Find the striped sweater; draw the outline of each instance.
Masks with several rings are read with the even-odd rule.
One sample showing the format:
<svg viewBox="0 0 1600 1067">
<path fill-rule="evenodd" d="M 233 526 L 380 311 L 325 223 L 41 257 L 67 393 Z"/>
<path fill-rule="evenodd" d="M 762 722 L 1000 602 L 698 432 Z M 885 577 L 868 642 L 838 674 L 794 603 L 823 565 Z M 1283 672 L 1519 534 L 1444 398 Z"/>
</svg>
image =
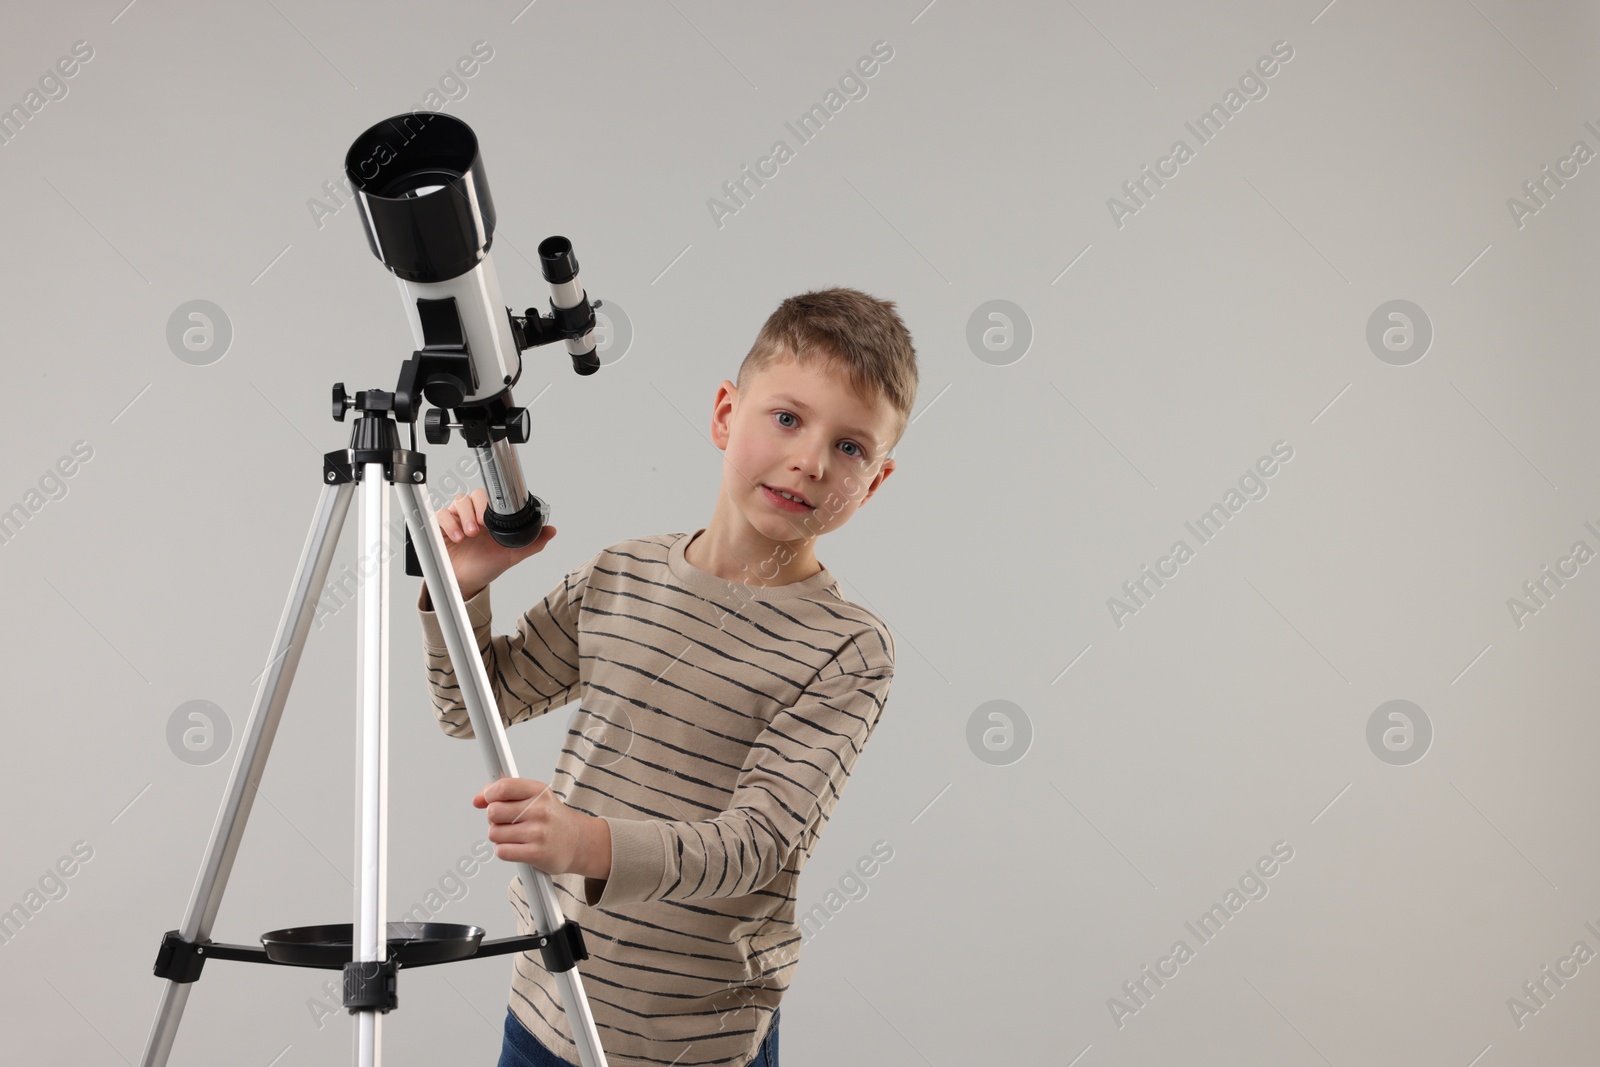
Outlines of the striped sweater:
<svg viewBox="0 0 1600 1067">
<path fill-rule="evenodd" d="M 801 939 L 796 922 L 796 883 L 885 705 L 893 675 L 894 641 L 880 617 L 843 598 L 829 570 L 781 587 L 752 585 L 721 579 L 688 563 L 684 548 L 704 530 L 626 540 L 596 554 L 518 619 L 515 635 L 492 636 L 488 588 L 466 603 L 502 719 L 509 726 L 579 700 L 549 784 L 565 804 L 610 824 L 611 874 L 603 881 L 572 873 L 551 878 L 564 913 L 581 926 L 590 956 L 578 968 L 611 1067 L 743 1067 L 754 1057 L 797 966 Z M 574 1064 L 579 1058 L 556 988 L 535 952 L 515 955 L 510 1009 L 545 1046 Z M 472 730 L 436 616 L 420 598 L 426 677 L 438 722 L 450 737 L 471 738 Z M 518 878 L 508 889 L 523 934 L 534 930 Z"/>
</svg>

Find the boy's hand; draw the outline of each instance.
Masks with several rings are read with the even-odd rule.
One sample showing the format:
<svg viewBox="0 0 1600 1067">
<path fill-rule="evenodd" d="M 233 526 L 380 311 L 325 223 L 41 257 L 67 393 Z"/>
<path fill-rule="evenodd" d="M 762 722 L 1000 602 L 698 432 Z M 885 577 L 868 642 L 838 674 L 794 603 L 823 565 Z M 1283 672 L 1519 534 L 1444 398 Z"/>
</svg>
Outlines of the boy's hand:
<svg viewBox="0 0 1600 1067">
<path fill-rule="evenodd" d="M 555 526 L 546 525 L 532 543 L 520 549 L 506 548 L 494 540 L 483 525 L 483 516 L 488 506 L 488 492 L 480 486 L 470 496 L 460 495 L 436 513 L 445 541 L 448 554 L 464 600 L 470 599 L 515 564 L 542 550 L 557 533 Z"/>
<path fill-rule="evenodd" d="M 506 861 L 527 863 L 548 874 L 581 873 L 591 877 L 609 876 L 609 843 L 606 848 L 605 872 L 600 872 L 592 862 L 590 853 L 598 851 L 598 842 L 590 824 L 605 822 L 567 807 L 547 785 L 532 779 L 500 778 L 484 788 L 472 801 L 475 807 L 486 808 L 490 826 L 487 838 L 496 843 L 495 856 Z"/>
</svg>

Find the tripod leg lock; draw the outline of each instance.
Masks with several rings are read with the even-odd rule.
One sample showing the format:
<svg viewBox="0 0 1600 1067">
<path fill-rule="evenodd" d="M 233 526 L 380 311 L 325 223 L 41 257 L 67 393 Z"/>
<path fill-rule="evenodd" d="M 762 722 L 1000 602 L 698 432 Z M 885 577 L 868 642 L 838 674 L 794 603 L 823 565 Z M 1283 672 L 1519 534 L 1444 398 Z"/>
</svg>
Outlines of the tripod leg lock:
<svg viewBox="0 0 1600 1067">
<path fill-rule="evenodd" d="M 343 1004 L 352 1015 L 360 1011 L 375 1009 L 384 1014 L 398 1006 L 397 987 L 398 962 L 391 957 L 381 961 L 348 961 L 343 968 Z"/>
<path fill-rule="evenodd" d="M 351 462 L 349 452 L 345 450 L 337 450 L 324 454 L 324 464 L 323 479 L 326 484 L 342 484 L 351 482 L 355 480 L 355 475 Z"/>
<path fill-rule="evenodd" d="M 193 983 L 199 979 L 206 959 L 205 944 L 186 941 L 180 935 L 180 930 L 173 929 L 164 934 L 152 972 L 159 978 L 179 983 Z"/>
<path fill-rule="evenodd" d="M 549 935 L 535 935 L 535 942 L 541 953 L 546 970 L 551 973 L 558 973 L 573 969 L 578 961 L 589 958 L 579 925 L 569 918 L 563 924 Z"/>
</svg>

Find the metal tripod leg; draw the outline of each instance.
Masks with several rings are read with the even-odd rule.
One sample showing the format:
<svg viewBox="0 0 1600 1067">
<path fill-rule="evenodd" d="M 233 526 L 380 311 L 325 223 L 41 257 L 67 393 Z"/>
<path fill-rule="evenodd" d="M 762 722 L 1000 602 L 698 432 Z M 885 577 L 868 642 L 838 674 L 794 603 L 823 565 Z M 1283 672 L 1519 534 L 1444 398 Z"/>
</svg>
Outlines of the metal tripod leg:
<svg viewBox="0 0 1600 1067">
<path fill-rule="evenodd" d="M 247 722 L 231 774 L 224 803 L 219 810 L 180 930 L 182 938 L 192 942 L 209 938 L 281 716 L 354 491 L 353 483 L 324 485 L 272 645 L 272 649 Z M 192 983 L 168 981 L 141 1060 L 142 1067 L 166 1067 Z"/>
<path fill-rule="evenodd" d="M 358 755 L 360 767 L 355 922 L 352 931 L 352 960 L 356 963 L 381 963 L 387 956 L 386 888 L 387 844 L 388 641 L 387 617 L 389 576 L 387 544 L 388 499 L 384 463 L 366 463 L 360 481 L 358 580 L 358 665 L 357 700 L 359 711 Z M 381 1060 L 382 1016 L 378 1007 L 358 1010 L 354 1030 L 355 1063 L 360 1067 L 375 1067 Z"/>
<path fill-rule="evenodd" d="M 515 763 L 489 680 L 439 526 L 422 486 L 396 482 L 404 515 L 429 590 L 468 714 L 491 778 L 517 777 Z M 579 972 L 575 966 L 553 973 L 583 1067 L 606 1067 L 606 1061 Z M 565 921 L 553 887 L 545 873 L 525 863 L 516 866 L 538 933 L 549 933 L 561 927 Z"/>
</svg>

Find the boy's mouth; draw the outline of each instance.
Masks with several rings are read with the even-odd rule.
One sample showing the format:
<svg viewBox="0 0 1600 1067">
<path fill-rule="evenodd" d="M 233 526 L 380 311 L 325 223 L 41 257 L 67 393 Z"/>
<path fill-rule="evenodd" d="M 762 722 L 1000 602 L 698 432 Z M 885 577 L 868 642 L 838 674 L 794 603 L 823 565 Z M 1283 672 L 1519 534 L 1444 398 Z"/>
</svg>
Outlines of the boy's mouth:
<svg viewBox="0 0 1600 1067">
<path fill-rule="evenodd" d="M 777 490 L 770 486 L 763 485 L 763 491 L 767 498 L 777 506 L 791 510 L 811 510 L 811 504 L 797 494 L 792 494 L 796 499 L 791 499 L 781 494 L 787 490 L 781 491 Z"/>
</svg>

